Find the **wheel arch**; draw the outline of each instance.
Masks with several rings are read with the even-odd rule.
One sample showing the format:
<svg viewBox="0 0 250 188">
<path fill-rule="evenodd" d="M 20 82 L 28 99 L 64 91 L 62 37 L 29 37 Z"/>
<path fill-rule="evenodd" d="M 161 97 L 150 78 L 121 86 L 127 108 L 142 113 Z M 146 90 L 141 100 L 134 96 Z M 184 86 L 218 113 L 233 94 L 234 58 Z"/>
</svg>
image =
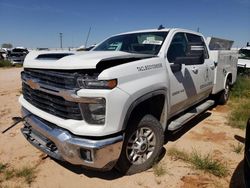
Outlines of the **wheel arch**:
<svg viewBox="0 0 250 188">
<path fill-rule="evenodd" d="M 153 115 L 161 124 L 162 125 L 164 130 L 165 130 L 165 126 L 164 126 L 166 119 L 166 111 L 167 113 L 166 104 L 167 100 L 166 93 L 166 89 L 158 89 L 160 90 L 153 91 L 145 94 L 133 101 L 128 109 L 124 119 L 123 125 L 122 129 L 125 130 L 130 120 L 134 119 L 136 116 L 140 117 L 144 115 L 149 114 Z"/>
<path fill-rule="evenodd" d="M 226 74 L 228 75 L 225 76 L 226 79 L 224 81 L 224 88 L 226 85 L 227 80 L 229 80 L 229 84 L 232 85 L 232 73 L 230 72 Z"/>
</svg>

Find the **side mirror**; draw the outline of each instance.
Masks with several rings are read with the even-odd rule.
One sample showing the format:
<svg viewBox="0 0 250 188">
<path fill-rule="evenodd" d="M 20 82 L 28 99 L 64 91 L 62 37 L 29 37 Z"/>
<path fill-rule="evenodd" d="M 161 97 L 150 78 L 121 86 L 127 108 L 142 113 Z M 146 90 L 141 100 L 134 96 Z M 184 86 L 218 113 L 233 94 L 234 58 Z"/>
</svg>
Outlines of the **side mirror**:
<svg viewBox="0 0 250 188">
<path fill-rule="evenodd" d="M 170 67 L 173 73 L 181 71 L 182 67 L 182 64 L 178 64 L 174 63 L 170 65 Z"/>
<path fill-rule="evenodd" d="M 192 65 L 203 64 L 204 60 L 204 57 L 203 59 L 200 57 L 195 56 L 193 57 L 177 57 L 175 61 L 174 60 L 174 64 L 179 64 Z"/>
</svg>

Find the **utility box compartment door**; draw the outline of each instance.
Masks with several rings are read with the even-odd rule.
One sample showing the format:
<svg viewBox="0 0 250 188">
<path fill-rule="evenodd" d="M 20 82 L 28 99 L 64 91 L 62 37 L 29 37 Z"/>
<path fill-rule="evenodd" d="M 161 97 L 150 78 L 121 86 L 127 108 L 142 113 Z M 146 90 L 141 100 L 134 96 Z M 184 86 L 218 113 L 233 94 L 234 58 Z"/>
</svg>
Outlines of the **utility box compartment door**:
<svg viewBox="0 0 250 188">
<path fill-rule="evenodd" d="M 221 91 L 225 88 L 225 85 L 227 77 L 230 73 L 232 74 L 232 78 L 231 83 L 232 84 L 236 81 L 237 73 L 237 66 L 238 56 L 237 51 L 222 50 L 218 51 L 214 50 L 212 51 L 210 51 L 210 58 L 214 60 L 215 66 L 215 75 L 213 92 L 211 93 L 215 94 Z"/>
</svg>

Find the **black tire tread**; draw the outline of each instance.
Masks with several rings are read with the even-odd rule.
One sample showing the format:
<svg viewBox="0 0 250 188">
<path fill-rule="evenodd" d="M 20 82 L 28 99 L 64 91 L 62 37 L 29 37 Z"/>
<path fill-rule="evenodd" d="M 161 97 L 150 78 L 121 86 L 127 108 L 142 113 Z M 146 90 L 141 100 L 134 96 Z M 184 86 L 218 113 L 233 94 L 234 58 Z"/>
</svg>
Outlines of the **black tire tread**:
<svg viewBox="0 0 250 188">
<path fill-rule="evenodd" d="M 132 123 L 131 124 L 128 128 L 126 133 L 124 142 L 121 154 L 116 167 L 122 174 L 130 175 L 144 171 L 150 168 L 155 163 L 159 156 L 164 143 L 164 132 L 162 127 L 160 123 L 154 116 L 150 115 L 145 115 L 136 125 Z M 157 140 L 155 151 L 149 159 L 148 161 L 140 165 L 134 165 L 129 162 L 126 156 L 126 145 L 130 135 L 139 128 L 144 126 L 147 125 L 154 130 Z M 135 122 L 137 121 L 132 121 Z"/>
</svg>

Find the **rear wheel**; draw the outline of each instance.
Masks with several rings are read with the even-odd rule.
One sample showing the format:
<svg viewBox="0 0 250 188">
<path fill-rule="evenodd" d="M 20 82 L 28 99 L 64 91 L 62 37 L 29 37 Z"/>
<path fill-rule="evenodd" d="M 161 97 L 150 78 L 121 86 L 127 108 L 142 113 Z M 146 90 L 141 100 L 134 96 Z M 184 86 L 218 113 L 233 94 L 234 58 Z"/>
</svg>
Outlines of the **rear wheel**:
<svg viewBox="0 0 250 188">
<path fill-rule="evenodd" d="M 125 138 L 121 154 L 119 159 L 117 163 L 117 168 L 121 173 L 129 175 L 137 173 L 146 170 L 152 166 L 157 159 L 161 151 L 164 141 L 164 136 L 163 129 L 161 125 L 157 119 L 151 115 L 145 115 L 136 125 L 135 121 L 129 126 L 125 136 Z"/>
<path fill-rule="evenodd" d="M 218 94 L 217 103 L 222 105 L 226 104 L 229 98 L 230 90 L 230 82 L 228 78 L 226 82 L 225 89 L 223 91 Z"/>
</svg>

